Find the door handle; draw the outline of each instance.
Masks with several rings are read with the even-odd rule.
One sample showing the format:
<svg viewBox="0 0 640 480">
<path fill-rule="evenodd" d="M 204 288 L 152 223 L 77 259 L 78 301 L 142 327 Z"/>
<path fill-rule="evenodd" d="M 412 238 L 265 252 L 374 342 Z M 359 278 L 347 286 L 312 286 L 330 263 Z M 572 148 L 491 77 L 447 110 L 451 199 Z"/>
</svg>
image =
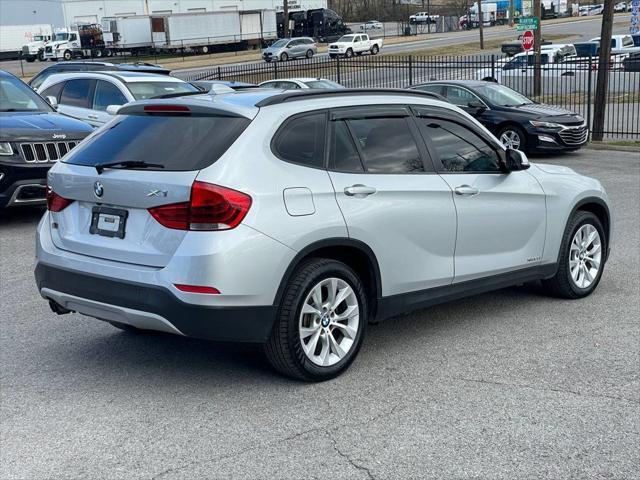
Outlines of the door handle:
<svg viewBox="0 0 640 480">
<path fill-rule="evenodd" d="M 464 196 L 471 196 L 476 195 L 480 192 L 477 188 L 467 185 L 460 185 L 454 189 L 454 191 L 457 195 Z"/>
<path fill-rule="evenodd" d="M 360 184 L 356 184 L 349 187 L 344 187 L 344 193 L 349 196 L 353 196 L 359 198 L 363 198 L 369 195 L 376 193 L 377 190 L 375 188 Z"/>
<path fill-rule="evenodd" d="M 92 120 L 98 120 L 98 116 L 94 115 L 88 115 L 88 118 Z"/>
</svg>

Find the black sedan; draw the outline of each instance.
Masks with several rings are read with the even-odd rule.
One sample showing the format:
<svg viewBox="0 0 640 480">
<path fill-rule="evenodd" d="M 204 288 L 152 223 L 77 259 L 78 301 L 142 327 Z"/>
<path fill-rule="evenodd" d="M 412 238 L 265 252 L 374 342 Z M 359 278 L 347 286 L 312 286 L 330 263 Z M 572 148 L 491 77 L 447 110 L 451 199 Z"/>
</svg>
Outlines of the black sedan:
<svg viewBox="0 0 640 480">
<path fill-rule="evenodd" d="M 445 80 L 431 82 L 411 87 L 411 88 L 435 93 L 441 95 L 473 116 L 492 132 L 507 147 L 529 152 L 542 151 L 566 151 L 577 150 L 586 144 L 588 137 L 588 128 L 583 117 L 565 109 L 538 103 L 507 87 L 496 83 L 472 80 Z"/>
</svg>

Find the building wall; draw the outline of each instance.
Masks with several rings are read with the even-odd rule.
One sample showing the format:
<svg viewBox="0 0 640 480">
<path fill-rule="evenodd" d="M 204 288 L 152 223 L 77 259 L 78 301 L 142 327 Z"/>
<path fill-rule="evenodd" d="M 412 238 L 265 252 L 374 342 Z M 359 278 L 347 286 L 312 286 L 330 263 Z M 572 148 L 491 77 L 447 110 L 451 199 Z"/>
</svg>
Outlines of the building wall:
<svg viewBox="0 0 640 480">
<path fill-rule="evenodd" d="M 138 15 L 156 13 L 183 13 L 197 11 L 213 11 L 233 9 L 243 10 L 272 9 L 282 10 L 282 0 L 51 0 L 47 1 L 33 0 L 0 0 L 0 25 L 12 25 L 46 23 L 50 23 L 57 27 L 62 27 L 69 24 L 99 21 L 106 16 Z M 327 0 L 289 0 L 289 10 L 319 8 L 327 8 Z"/>
</svg>

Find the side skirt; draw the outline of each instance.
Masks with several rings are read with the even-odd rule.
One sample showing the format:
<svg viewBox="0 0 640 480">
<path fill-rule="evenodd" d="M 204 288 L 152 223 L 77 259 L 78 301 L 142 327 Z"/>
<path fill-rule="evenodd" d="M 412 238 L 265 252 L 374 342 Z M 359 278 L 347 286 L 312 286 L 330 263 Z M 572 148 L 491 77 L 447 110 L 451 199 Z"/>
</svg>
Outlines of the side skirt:
<svg viewBox="0 0 640 480">
<path fill-rule="evenodd" d="M 554 276 L 558 268 L 557 264 L 553 263 L 522 269 L 515 271 L 434 288 L 379 298 L 377 314 L 375 322 L 396 316 L 450 301 L 533 281 L 545 279 Z"/>
</svg>

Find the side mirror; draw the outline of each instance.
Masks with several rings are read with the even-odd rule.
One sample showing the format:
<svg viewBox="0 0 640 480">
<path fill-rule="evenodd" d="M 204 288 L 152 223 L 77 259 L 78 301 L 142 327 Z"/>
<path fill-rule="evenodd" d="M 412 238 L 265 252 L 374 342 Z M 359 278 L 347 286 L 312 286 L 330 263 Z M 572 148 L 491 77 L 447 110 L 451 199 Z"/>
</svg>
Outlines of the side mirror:
<svg viewBox="0 0 640 480">
<path fill-rule="evenodd" d="M 505 153 L 506 163 L 506 169 L 509 171 L 516 171 L 525 170 L 530 168 L 530 163 L 525 153 L 522 151 L 514 149 L 507 149 Z"/>
<path fill-rule="evenodd" d="M 106 112 L 111 115 L 117 115 L 118 112 L 121 107 L 120 105 L 110 105 L 106 107 Z"/>
<path fill-rule="evenodd" d="M 56 97 L 54 96 L 47 96 L 45 100 L 50 104 L 50 106 L 57 110 L 58 106 L 58 102 Z"/>
<path fill-rule="evenodd" d="M 481 102 L 479 101 L 471 101 L 466 105 L 470 108 L 476 109 L 478 112 L 486 110 L 486 106 Z"/>
</svg>

